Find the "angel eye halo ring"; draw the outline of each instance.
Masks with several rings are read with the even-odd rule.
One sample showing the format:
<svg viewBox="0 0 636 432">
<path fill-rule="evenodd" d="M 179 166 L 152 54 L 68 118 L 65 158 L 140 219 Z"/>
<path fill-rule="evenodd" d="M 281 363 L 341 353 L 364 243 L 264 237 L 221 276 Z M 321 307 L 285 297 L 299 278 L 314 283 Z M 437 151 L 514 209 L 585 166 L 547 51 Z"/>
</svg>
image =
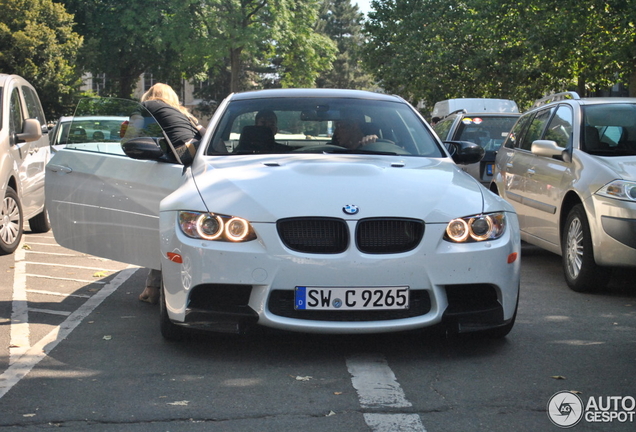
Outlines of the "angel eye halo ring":
<svg viewBox="0 0 636 432">
<path fill-rule="evenodd" d="M 457 243 L 472 242 L 478 242 L 497 239 L 502 236 L 505 231 L 506 220 L 504 211 L 496 213 L 484 214 L 453 219 L 447 225 L 444 238 L 445 240 Z"/>
<path fill-rule="evenodd" d="M 254 240 L 256 236 L 249 222 L 242 218 L 233 216 L 223 215 L 205 212 L 185 211 L 178 212 L 178 224 L 182 232 L 188 237 L 198 239 L 213 241 L 244 242 Z"/>
</svg>

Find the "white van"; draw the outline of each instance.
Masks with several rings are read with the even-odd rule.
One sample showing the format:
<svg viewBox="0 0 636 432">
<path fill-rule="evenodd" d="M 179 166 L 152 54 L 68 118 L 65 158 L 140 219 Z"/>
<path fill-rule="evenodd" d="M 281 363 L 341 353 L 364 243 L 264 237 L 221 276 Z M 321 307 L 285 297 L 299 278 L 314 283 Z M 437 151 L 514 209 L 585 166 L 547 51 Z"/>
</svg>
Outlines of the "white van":
<svg viewBox="0 0 636 432">
<path fill-rule="evenodd" d="M 0 195 L 2 202 L 0 209 L 0 255 L 12 253 L 19 245 L 23 231 L 23 222 L 28 219 L 31 232 L 46 232 L 51 228 L 45 207 L 44 196 L 45 164 L 50 160 L 50 151 L 47 125 L 40 101 L 36 91 L 27 81 L 16 75 L 0 74 Z"/>
</svg>

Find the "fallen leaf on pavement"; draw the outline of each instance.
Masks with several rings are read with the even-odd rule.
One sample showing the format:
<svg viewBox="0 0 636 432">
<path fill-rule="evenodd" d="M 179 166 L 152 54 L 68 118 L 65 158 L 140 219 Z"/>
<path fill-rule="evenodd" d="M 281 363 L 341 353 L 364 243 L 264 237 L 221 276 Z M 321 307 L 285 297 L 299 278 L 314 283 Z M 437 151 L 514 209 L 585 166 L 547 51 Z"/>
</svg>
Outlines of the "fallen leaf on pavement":
<svg viewBox="0 0 636 432">
<path fill-rule="evenodd" d="M 308 381 L 312 379 L 312 377 L 310 376 L 297 376 L 294 378 L 298 381 Z"/>
</svg>

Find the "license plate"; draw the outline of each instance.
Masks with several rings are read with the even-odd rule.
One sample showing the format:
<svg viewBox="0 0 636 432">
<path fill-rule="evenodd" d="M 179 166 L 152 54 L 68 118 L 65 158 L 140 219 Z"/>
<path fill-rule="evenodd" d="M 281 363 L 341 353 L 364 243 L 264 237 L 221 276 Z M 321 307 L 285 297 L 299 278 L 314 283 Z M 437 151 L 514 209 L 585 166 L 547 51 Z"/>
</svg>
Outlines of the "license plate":
<svg viewBox="0 0 636 432">
<path fill-rule="evenodd" d="M 488 176 L 492 176 L 493 175 L 494 165 L 492 164 L 487 164 L 486 168 L 486 172 Z"/>
<path fill-rule="evenodd" d="M 378 310 L 409 309 L 409 287 L 366 287 L 362 288 L 340 287 L 304 287 L 300 286 L 295 288 L 295 310 Z"/>
</svg>

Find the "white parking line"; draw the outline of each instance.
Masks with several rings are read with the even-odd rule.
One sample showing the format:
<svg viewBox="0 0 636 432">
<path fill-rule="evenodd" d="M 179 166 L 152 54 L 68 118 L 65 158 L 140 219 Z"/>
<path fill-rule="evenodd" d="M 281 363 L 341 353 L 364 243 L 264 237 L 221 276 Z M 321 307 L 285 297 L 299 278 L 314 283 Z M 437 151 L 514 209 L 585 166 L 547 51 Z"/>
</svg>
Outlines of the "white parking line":
<svg viewBox="0 0 636 432">
<path fill-rule="evenodd" d="M 48 276 L 44 275 L 32 274 L 28 274 L 25 276 L 29 277 L 42 278 L 54 280 L 60 280 L 67 281 L 84 283 L 91 284 L 105 284 L 105 282 L 99 281 L 86 280 L 70 278 L 64 278 Z"/>
<path fill-rule="evenodd" d="M 39 290 L 27 289 L 26 292 L 28 293 L 41 294 L 54 296 L 67 297 L 82 298 L 86 298 L 86 299 L 91 297 L 90 295 L 74 294 L 69 294 L 51 291 Z M 103 285 L 106 282 L 102 282 Z M 33 275 L 28 275 L 31 276 Z"/>
<path fill-rule="evenodd" d="M 404 408 L 413 406 L 406 397 L 392 370 L 383 356 L 378 354 L 355 355 L 346 360 L 347 367 L 352 377 L 352 383 L 358 394 L 362 408 L 378 409 L 385 408 Z M 426 432 L 419 415 L 415 414 L 406 414 L 364 413 L 364 419 L 373 432 L 394 432 L 398 431 L 419 432 Z"/>
<path fill-rule="evenodd" d="M 60 326 L 56 327 L 43 338 L 35 344 L 14 361 L 5 372 L 0 375 L 0 399 L 15 385 L 38 363 L 62 341 L 97 307 L 110 295 L 131 276 L 138 270 L 138 267 L 130 268 L 121 271 L 106 285 L 69 316 Z M 18 265 L 18 258 L 16 255 L 16 270 Z M 13 322 L 11 326 L 13 329 Z"/>
<path fill-rule="evenodd" d="M 54 315 L 69 316 L 72 312 L 47 309 L 32 308 L 28 308 L 28 311 L 31 312 L 42 313 Z"/>
<path fill-rule="evenodd" d="M 13 364 L 16 360 L 30 348 L 30 333 L 28 321 L 28 315 L 26 285 L 26 274 L 25 253 L 21 243 L 14 253 L 14 278 L 12 308 L 10 331 L 9 360 L 9 365 Z"/>
<path fill-rule="evenodd" d="M 33 265 L 39 265 L 59 267 L 79 269 L 90 270 L 94 270 L 110 272 L 116 272 L 120 270 L 106 269 L 102 267 L 91 267 L 71 265 L 59 264 L 55 263 L 51 263 L 35 262 L 27 261 L 26 264 Z"/>
</svg>

